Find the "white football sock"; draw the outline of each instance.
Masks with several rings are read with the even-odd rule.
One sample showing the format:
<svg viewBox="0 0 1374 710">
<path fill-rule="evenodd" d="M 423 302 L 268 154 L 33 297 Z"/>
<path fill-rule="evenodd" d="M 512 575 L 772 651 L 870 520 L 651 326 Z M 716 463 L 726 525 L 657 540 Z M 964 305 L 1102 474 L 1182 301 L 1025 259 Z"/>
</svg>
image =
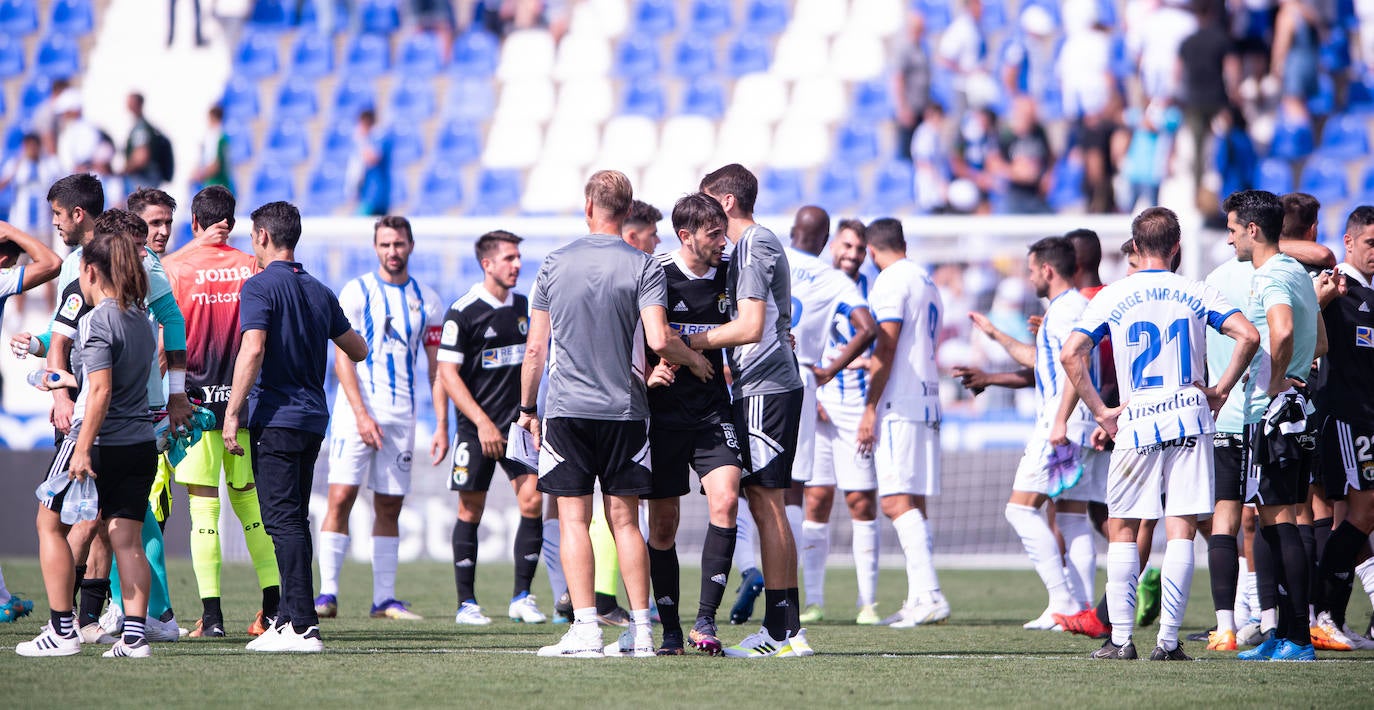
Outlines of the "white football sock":
<svg viewBox="0 0 1374 710">
<path fill-rule="evenodd" d="M 1091 522 L 1086 513 L 1062 513 L 1057 514 L 1057 523 L 1064 540 L 1068 555 L 1067 565 L 1070 588 L 1075 603 L 1080 608 L 1091 604 L 1094 598 L 1095 578 L 1097 568 L 1095 547 Z"/>
<path fill-rule="evenodd" d="M 388 600 L 395 599 L 395 582 L 398 563 L 398 557 L 399 537 L 374 536 L 373 541 L 372 557 L 373 575 L 373 604 L 376 605 Z"/>
<path fill-rule="evenodd" d="M 733 559 L 734 567 L 741 573 L 758 567 L 755 549 L 756 527 L 746 499 L 742 494 L 738 501 L 738 507 L 736 531 L 736 542 Z"/>
<path fill-rule="evenodd" d="M 906 605 L 914 606 L 924 600 L 935 597 L 940 588 L 930 551 L 931 540 L 925 518 L 919 509 L 912 509 L 892 520 L 905 556 L 909 590 Z"/>
<path fill-rule="evenodd" d="M 543 534 L 543 543 L 541 554 L 549 580 L 553 599 L 556 601 L 569 591 L 562 568 L 560 553 L 560 534 L 559 519 L 544 519 L 542 530 Z"/>
<path fill-rule="evenodd" d="M 1275 630 L 1277 626 L 1277 608 L 1263 609 L 1260 614 L 1260 628 L 1262 633 L 1267 633 L 1272 630 Z"/>
<path fill-rule="evenodd" d="M 326 531 L 321 531 L 320 536 L 320 548 L 319 561 L 321 581 L 320 590 L 321 595 L 338 595 L 340 570 L 349 547 L 350 535 Z"/>
<path fill-rule="evenodd" d="M 1374 556 L 1367 560 L 1356 567 L 1355 571 L 1361 582 L 1363 588 L 1368 595 L 1372 606 L 1374 606 Z"/>
<path fill-rule="evenodd" d="M 1240 557 L 1236 583 L 1237 592 L 1233 612 L 1233 619 L 1238 619 L 1243 623 L 1247 623 L 1251 615 L 1250 601 L 1247 589 L 1247 559 Z"/>
<path fill-rule="evenodd" d="M 804 521 L 802 525 L 802 536 L 799 543 L 805 594 L 805 605 L 824 605 L 824 591 L 827 559 L 830 545 L 829 523 Z"/>
<path fill-rule="evenodd" d="M 1113 542 L 1108 545 L 1107 565 L 1106 597 L 1108 604 L 1109 621 L 1112 625 L 1111 643 L 1121 646 L 1130 641 L 1134 629 L 1136 600 L 1136 590 L 1139 573 L 1139 557 L 1136 543 Z"/>
<path fill-rule="evenodd" d="M 785 513 L 789 527 L 794 543 L 795 548 L 798 552 L 798 562 L 800 565 L 800 553 L 803 538 L 802 527 L 804 519 L 804 513 L 800 505 L 787 505 L 785 508 Z"/>
<path fill-rule="evenodd" d="M 852 549 L 857 578 L 858 596 L 858 606 L 875 604 L 878 575 L 879 549 L 879 522 L 874 521 L 852 521 L 853 538 Z"/>
<path fill-rule="evenodd" d="M 1262 610 L 1259 600 L 1257 580 L 1257 574 L 1253 571 L 1248 570 L 1244 572 L 1245 578 L 1245 592 L 1249 608 L 1249 619 L 1255 619 Z"/>
<path fill-rule="evenodd" d="M 1058 543 L 1043 516 L 1034 508 L 1022 505 L 1007 503 L 1004 513 L 1006 518 L 1018 535 L 1029 558 L 1049 593 L 1049 608 L 1065 612 L 1077 611 L 1069 591 Z"/>
<path fill-rule="evenodd" d="M 1229 631 L 1233 632 L 1236 631 L 1234 610 L 1216 610 L 1217 632 Z"/>
<path fill-rule="evenodd" d="M 1161 605 L 1160 626 L 1157 638 L 1159 647 L 1167 651 L 1171 651 L 1178 647 L 1178 634 L 1184 619 L 1195 566 L 1194 561 L 1195 548 L 1192 539 L 1175 539 L 1167 542 L 1161 573 Z"/>
</svg>

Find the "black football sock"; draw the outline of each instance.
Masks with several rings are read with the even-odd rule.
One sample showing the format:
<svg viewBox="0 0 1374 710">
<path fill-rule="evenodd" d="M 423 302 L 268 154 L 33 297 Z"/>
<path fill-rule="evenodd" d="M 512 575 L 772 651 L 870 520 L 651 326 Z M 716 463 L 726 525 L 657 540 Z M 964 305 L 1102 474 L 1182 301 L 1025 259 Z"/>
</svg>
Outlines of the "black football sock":
<svg viewBox="0 0 1374 710">
<path fill-rule="evenodd" d="M 59 635 L 63 637 L 70 637 L 74 634 L 75 614 L 71 611 L 60 612 L 50 610 L 50 622 L 53 630 Z"/>
<path fill-rule="evenodd" d="M 1329 611 L 1338 628 L 1344 624 L 1346 608 L 1352 589 L 1355 559 L 1367 539 L 1350 521 L 1344 521 L 1332 533 L 1322 553 L 1320 567 L 1323 593 L 1316 597 L 1317 611 Z"/>
<path fill-rule="evenodd" d="M 698 617 L 714 620 L 724 595 L 726 588 L 736 543 L 736 527 L 724 528 L 708 524 L 702 555 L 702 570 Z"/>
<path fill-rule="evenodd" d="M 1234 535 L 1213 534 L 1209 541 L 1208 552 L 1211 586 L 1214 605 L 1214 609 L 1220 611 L 1228 611 L 1234 608 L 1237 589 L 1237 579 L 1239 568 L 1237 539 Z"/>
<path fill-rule="evenodd" d="M 763 623 L 763 627 L 774 640 L 783 641 L 788 637 L 788 622 L 789 614 L 788 610 L 791 605 L 788 599 L 788 591 L 784 589 L 764 589 L 765 607 Z"/>
<path fill-rule="evenodd" d="M 597 614 L 604 616 L 612 613 L 619 605 L 616 595 L 595 592 L 595 604 Z"/>
<path fill-rule="evenodd" d="M 1308 597 L 1309 563 L 1303 539 L 1297 526 L 1291 523 L 1281 523 L 1275 526 L 1279 535 L 1285 575 L 1281 580 L 1288 594 L 1288 604 L 1291 615 L 1287 638 L 1301 647 L 1311 644 L 1308 620 L 1309 614 Z"/>
<path fill-rule="evenodd" d="M 202 618 L 204 628 L 214 624 L 223 624 L 223 616 L 221 608 L 221 597 L 202 598 L 203 611 Z"/>
<path fill-rule="evenodd" d="M 1112 626 L 1108 612 L 1108 607 L 1105 593 L 1096 608 L 1096 615 L 1101 624 L 1109 628 Z"/>
<path fill-rule="evenodd" d="M 81 584 L 84 579 L 87 568 L 86 564 L 80 564 L 75 566 L 75 571 L 73 591 L 73 605 L 75 606 L 80 601 Z"/>
<path fill-rule="evenodd" d="M 1270 609 L 1278 610 L 1280 619 L 1284 616 L 1279 602 L 1278 583 L 1279 567 L 1281 563 L 1278 551 L 1279 543 L 1276 532 L 1272 530 L 1272 526 L 1259 526 L 1256 532 L 1253 547 L 1257 592 L 1261 610 Z"/>
<path fill-rule="evenodd" d="M 280 603 L 280 586 L 274 585 L 269 587 L 262 589 L 262 609 L 265 619 L 269 620 L 275 620 L 278 615 Z"/>
<path fill-rule="evenodd" d="M 521 517 L 515 535 L 513 549 L 515 564 L 514 585 L 512 598 L 518 597 L 521 593 L 529 593 L 537 567 L 543 544 L 543 523 L 541 517 Z"/>
<path fill-rule="evenodd" d="M 98 622 L 103 610 L 104 605 L 110 594 L 110 580 L 107 578 L 82 580 L 81 591 L 80 612 L 78 618 L 78 627 L 83 627 Z"/>
<path fill-rule="evenodd" d="M 660 550 L 648 545 L 649 569 L 653 592 L 657 606 L 661 624 L 665 633 L 674 632 L 681 634 L 682 630 L 678 607 L 680 596 L 680 566 L 675 546 L 665 550 Z"/>
<path fill-rule="evenodd" d="M 478 525 L 456 519 L 452 534 L 452 542 L 455 582 L 459 604 L 476 601 L 474 589 L 475 572 L 478 550 Z"/>
<path fill-rule="evenodd" d="M 799 616 L 801 611 L 799 587 L 791 587 L 787 589 L 788 602 L 789 600 L 787 628 L 789 632 L 794 635 L 801 627 Z"/>
</svg>

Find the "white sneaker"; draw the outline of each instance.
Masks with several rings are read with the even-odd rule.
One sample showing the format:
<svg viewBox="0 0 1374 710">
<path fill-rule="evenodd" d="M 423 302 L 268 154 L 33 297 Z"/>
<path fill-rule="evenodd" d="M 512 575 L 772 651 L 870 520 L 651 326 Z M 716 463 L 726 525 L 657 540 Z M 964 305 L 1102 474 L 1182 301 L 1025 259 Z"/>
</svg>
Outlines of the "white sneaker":
<svg viewBox="0 0 1374 710">
<path fill-rule="evenodd" d="M 538 624 L 546 622 L 548 618 L 538 609 L 534 595 L 527 594 L 512 601 L 509 606 L 508 615 L 511 620 L 519 623 Z"/>
<path fill-rule="evenodd" d="M 777 656 L 789 647 L 786 639 L 780 640 L 774 639 L 765 628 L 761 627 L 759 631 L 746 637 L 738 644 L 724 648 L 724 656 L 738 658 L 761 658 Z"/>
<path fill-rule="evenodd" d="M 1259 620 L 1251 620 L 1240 628 L 1237 632 L 1237 643 L 1248 646 L 1258 646 L 1264 639 L 1264 635 L 1261 631 Z"/>
<path fill-rule="evenodd" d="M 621 633 L 617 641 L 605 646 L 602 653 L 606 657 L 633 657 L 638 658 L 653 657 L 657 656 L 653 643 L 651 628 L 648 624 L 641 625 L 633 624 Z"/>
<path fill-rule="evenodd" d="M 462 625 L 486 626 L 491 624 L 492 620 L 484 614 L 482 608 L 477 604 L 470 602 L 463 602 L 460 607 L 455 617 L 455 623 Z"/>
<path fill-rule="evenodd" d="M 1353 650 L 1374 650 L 1374 642 L 1351 629 L 1348 624 L 1343 624 L 1341 631 L 1344 637 L 1347 638 Z"/>
<path fill-rule="evenodd" d="M 16 645 L 15 651 L 18 655 L 28 657 L 41 657 L 68 656 L 80 653 L 81 649 L 81 642 L 79 636 L 63 637 L 54 630 L 50 622 L 43 627 L 42 632 L 31 641 L 23 642 Z"/>
<path fill-rule="evenodd" d="M 110 645 L 115 643 L 118 639 L 105 632 L 99 623 L 91 623 L 84 626 L 79 630 L 77 635 L 82 644 L 99 644 Z"/>
<path fill-rule="evenodd" d="M 557 644 L 541 647 L 536 654 L 541 657 L 584 658 L 604 658 L 600 625 L 586 623 L 580 624 L 574 623 Z"/>
<path fill-rule="evenodd" d="M 133 644 L 127 644 L 120 638 L 111 649 L 101 655 L 105 658 L 116 658 L 120 657 L 137 658 L 146 658 L 151 656 L 151 646 L 146 638 L 142 638 L 137 642 Z"/>
<path fill-rule="evenodd" d="M 813 656 L 815 652 L 810 645 L 806 635 L 806 628 L 800 628 L 797 633 L 789 637 L 787 645 L 783 651 L 779 653 L 779 657 L 806 657 Z"/>
<path fill-rule="evenodd" d="M 951 614 L 951 609 L 949 603 L 942 593 L 937 591 L 916 606 L 918 615 L 923 615 L 925 620 L 920 623 L 935 624 L 946 622 Z"/>
<path fill-rule="evenodd" d="M 278 630 L 276 640 L 267 651 L 272 652 L 297 653 L 320 653 L 325 649 L 317 625 L 309 626 L 303 633 L 296 633 L 293 626 L 288 623 L 281 626 Z"/>
<path fill-rule="evenodd" d="M 267 652 L 273 650 L 273 646 L 278 642 L 280 635 L 280 630 L 275 624 L 271 624 L 264 633 L 249 641 L 245 647 L 248 651 Z"/>
<path fill-rule="evenodd" d="M 112 603 L 108 605 L 105 613 L 99 618 L 99 623 L 106 633 L 112 636 L 117 636 L 121 634 L 123 629 L 124 614 L 120 605 Z"/>
<path fill-rule="evenodd" d="M 1057 610 L 1053 608 L 1047 608 L 1039 617 L 1024 624 L 1022 629 L 1031 630 L 1063 631 L 1063 628 L 1054 619 L 1054 614 L 1064 615 L 1068 616 L 1077 613 L 1078 609 L 1066 610 Z"/>
<path fill-rule="evenodd" d="M 921 625 L 942 623 L 949 618 L 950 608 L 947 601 L 941 596 L 937 594 L 914 605 L 905 605 L 895 613 L 884 620 L 882 624 L 894 628 L 910 628 Z"/>
<path fill-rule="evenodd" d="M 145 632 L 147 639 L 151 642 L 177 642 L 181 635 L 181 628 L 177 625 L 175 617 L 165 622 L 150 617 L 145 624 Z"/>
</svg>

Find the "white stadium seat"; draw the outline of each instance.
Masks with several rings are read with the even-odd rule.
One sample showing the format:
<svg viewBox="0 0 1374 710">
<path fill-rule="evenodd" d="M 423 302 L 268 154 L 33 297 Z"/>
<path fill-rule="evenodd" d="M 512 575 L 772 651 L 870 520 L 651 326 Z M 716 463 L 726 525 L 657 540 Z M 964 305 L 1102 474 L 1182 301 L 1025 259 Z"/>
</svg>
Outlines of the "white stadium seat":
<svg viewBox="0 0 1374 710">
<path fill-rule="evenodd" d="M 642 185 L 634 185 L 636 197 L 657 207 L 666 217 L 670 217 L 672 207 L 680 197 L 694 191 L 704 173 L 693 165 L 673 162 L 660 159 L 644 171 Z M 666 244 L 672 244 L 669 234 L 660 233 Z"/>
<path fill-rule="evenodd" d="M 604 129 L 601 154 L 596 167 L 615 166 L 620 170 L 622 166 L 636 169 L 643 168 L 653 160 L 657 152 L 658 144 L 658 128 L 656 122 L 644 116 L 616 116 L 607 122 Z"/>
<path fill-rule="evenodd" d="M 546 78 L 551 76 L 555 55 L 555 49 L 552 36 L 547 30 L 537 29 L 512 31 L 503 41 L 496 76 L 502 81 L 531 78 Z"/>
<path fill-rule="evenodd" d="M 584 180 L 583 171 L 574 166 L 540 163 L 530 170 L 526 180 L 524 192 L 520 201 L 521 212 L 539 214 L 572 212 L 581 210 L 584 205 L 583 192 Z"/>
<path fill-rule="evenodd" d="M 716 166 L 732 163 L 739 163 L 753 170 L 763 166 L 770 157 L 773 131 L 768 123 L 746 115 L 727 118 L 720 126 L 715 154 L 706 164 Z"/>
<path fill-rule="evenodd" d="M 901 0 L 861 0 L 851 4 L 848 23 L 845 29 L 845 33 L 853 33 L 869 37 L 886 38 L 903 29 L 906 21 L 906 3 Z"/>
<path fill-rule="evenodd" d="M 788 32 L 799 31 L 806 34 L 828 36 L 837 32 L 844 24 L 848 14 L 849 2 L 845 0 L 798 0 L 795 5 L 793 18 L 788 28 Z M 857 4 L 861 5 L 871 0 L 858 0 Z"/>
<path fill-rule="evenodd" d="M 825 163 L 830 155 L 831 132 L 825 124 L 803 115 L 793 114 L 779 124 L 774 133 L 773 147 L 770 162 L 771 166 L 780 169 L 804 169 L 817 167 Z"/>
<path fill-rule="evenodd" d="M 839 79 L 831 77 L 816 77 L 797 81 L 793 87 L 788 117 L 803 117 L 826 123 L 833 123 L 847 116 L 849 111 L 849 104 L 843 83 Z"/>
<path fill-rule="evenodd" d="M 612 53 L 609 41 L 603 37 L 595 34 L 579 33 L 566 35 L 558 46 L 556 60 L 553 71 L 553 77 L 560 82 L 572 79 L 604 77 L 609 74 L 612 64 Z"/>
<path fill-rule="evenodd" d="M 623 34 L 629 24 L 629 9 L 627 0 L 584 0 L 573 5 L 570 23 L 570 32 L 595 34 L 606 38 L 615 38 Z"/>
<path fill-rule="evenodd" d="M 789 30 L 779 38 L 769 72 L 780 78 L 794 80 L 821 75 L 829 71 L 829 40 L 827 36 L 808 31 Z"/>
<path fill-rule="evenodd" d="M 702 116 L 684 115 L 670 118 L 663 125 L 658 157 L 660 162 L 668 162 L 700 168 L 715 149 L 716 139 L 716 123 Z"/>
<path fill-rule="evenodd" d="M 500 120 L 521 119 L 539 123 L 547 122 L 554 112 L 555 95 L 552 80 L 545 78 L 526 78 L 504 82 L 493 118 Z"/>
<path fill-rule="evenodd" d="M 764 73 L 754 73 L 740 77 L 735 84 L 731 103 L 727 111 L 727 119 L 736 116 L 741 116 L 756 122 L 772 123 L 778 121 L 785 114 L 787 103 L 787 90 L 784 83 L 779 77 Z"/>
<path fill-rule="evenodd" d="M 591 164 L 597 156 L 600 143 L 600 126 L 595 122 L 579 118 L 569 118 L 559 114 L 551 122 L 545 135 L 544 150 L 540 162 L 553 165 L 583 167 Z"/>
<path fill-rule="evenodd" d="M 558 91 L 557 114 L 560 118 L 574 118 L 598 123 L 608 119 L 614 109 L 615 97 L 613 85 L 609 78 L 585 78 L 570 80 L 562 83 Z"/>
<path fill-rule="evenodd" d="M 527 168 L 537 161 L 541 152 L 541 129 L 535 121 L 515 119 L 507 120 L 494 120 L 488 133 L 481 160 L 484 167 L 501 169 L 512 168 Z"/>
<path fill-rule="evenodd" d="M 831 53 L 831 72 L 836 76 L 847 81 L 862 81 L 881 76 L 886 68 L 887 58 L 884 51 L 884 44 L 880 38 L 854 29 L 850 29 L 835 38 Z"/>
</svg>

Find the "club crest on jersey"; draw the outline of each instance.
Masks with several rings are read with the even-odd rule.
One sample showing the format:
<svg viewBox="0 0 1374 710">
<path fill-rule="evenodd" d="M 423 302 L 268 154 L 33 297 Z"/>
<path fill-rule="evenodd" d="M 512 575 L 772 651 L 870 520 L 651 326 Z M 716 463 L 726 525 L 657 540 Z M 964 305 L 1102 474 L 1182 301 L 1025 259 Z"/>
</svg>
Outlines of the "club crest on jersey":
<svg viewBox="0 0 1374 710">
<path fill-rule="evenodd" d="M 450 320 L 444 322 L 441 335 L 440 344 L 446 346 L 454 346 L 457 342 L 459 330 L 457 323 Z"/>
<path fill-rule="evenodd" d="M 82 295 L 75 294 L 71 294 L 65 301 L 59 314 L 69 320 L 74 319 L 78 314 L 83 303 Z"/>
<path fill-rule="evenodd" d="M 723 314 L 728 312 L 729 304 L 729 298 L 728 294 L 720 294 L 717 299 L 717 304 L 718 312 Z"/>
<path fill-rule="evenodd" d="M 521 316 L 517 318 L 517 327 L 519 331 L 522 335 L 526 335 L 528 330 L 528 320 L 526 316 Z"/>
<path fill-rule="evenodd" d="M 1356 326 L 1355 331 L 1355 344 L 1357 347 L 1370 348 L 1374 348 L 1374 327 L 1366 326 Z"/>
</svg>

